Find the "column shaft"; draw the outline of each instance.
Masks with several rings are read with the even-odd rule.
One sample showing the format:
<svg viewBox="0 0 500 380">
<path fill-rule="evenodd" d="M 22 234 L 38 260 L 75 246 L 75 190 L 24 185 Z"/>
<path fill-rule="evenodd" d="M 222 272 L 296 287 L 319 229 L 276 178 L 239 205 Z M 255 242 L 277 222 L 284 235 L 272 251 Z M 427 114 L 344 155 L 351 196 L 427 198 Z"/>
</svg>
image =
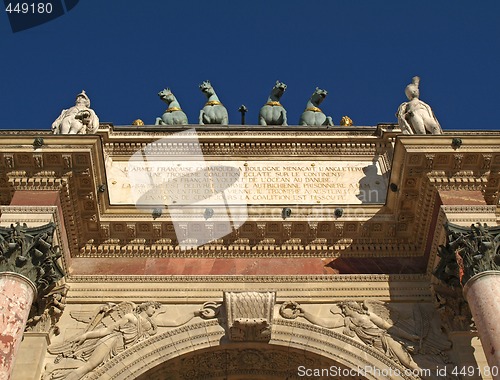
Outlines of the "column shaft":
<svg viewBox="0 0 500 380">
<path fill-rule="evenodd" d="M 500 314 L 500 271 L 491 270 L 480 273 L 470 278 L 464 287 L 464 295 L 469 305 L 488 363 L 490 367 L 493 379 L 500 380 L 500 342 L 500 322 L 499 318 Z"/>
<path fill-rule="evenodd" d="M 6 272 L 1 272 L 0 275 L 0 370 L 0 380 L 6 380 L 10 379 L 15 356 L 22 338 L 31 307 L 36 291 L 34 284 L 30 280 L 23 276 L 16 273 Z"/>
</svg>

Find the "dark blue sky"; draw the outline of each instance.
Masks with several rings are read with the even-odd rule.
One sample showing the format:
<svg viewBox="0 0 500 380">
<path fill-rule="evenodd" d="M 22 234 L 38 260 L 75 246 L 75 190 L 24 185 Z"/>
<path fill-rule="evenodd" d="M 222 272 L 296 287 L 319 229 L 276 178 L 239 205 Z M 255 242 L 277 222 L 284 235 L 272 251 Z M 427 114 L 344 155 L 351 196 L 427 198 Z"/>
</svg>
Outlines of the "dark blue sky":
<svg viewBox="0 0 500 380">
<path fill-rule="evenodd" d="M 230 124 L 238 124 L 241 118 L 237 110 L 242 103 L 248 107 L 247 124 L 256 124 L 259 111 L 277 78 L 286 83 L 288 88 L 282 99 L 291 126 L 297 124 L 307 100 L 317 85 L 330 93 L 320 108 L 338 124 L 342 115 L 349 115 L 356 125 L 375 125 L 382 122 L 396 122 L 395 113 L 400 103 L 406 100 L 404 89 L 414 75 L 420 75 L 421 99 L 431 105 L 443 129 L 497 129 L 497 92 L 500 88 L 500 4 L 497 0 L 475 1 L 332 1 L 115 1 L 81 0 L 73 10 L 55 20 L 25 31 L 12 33 L 5 12 L 0 16 L 1 86 L 0 95 L 1 129 L 48 129 L 62 109 L 72 106 L 77 93 L 85 89 L 100 120 L 126 126 L 139 117 L 148 125 L 164 112 L 165 105 L 157 96 L 158 91 L 169 86 L 177 97 L 192 124 L 196 124 L 205 100 L 197 85 L 208 78 L 228 110 Z"/>
</svg>

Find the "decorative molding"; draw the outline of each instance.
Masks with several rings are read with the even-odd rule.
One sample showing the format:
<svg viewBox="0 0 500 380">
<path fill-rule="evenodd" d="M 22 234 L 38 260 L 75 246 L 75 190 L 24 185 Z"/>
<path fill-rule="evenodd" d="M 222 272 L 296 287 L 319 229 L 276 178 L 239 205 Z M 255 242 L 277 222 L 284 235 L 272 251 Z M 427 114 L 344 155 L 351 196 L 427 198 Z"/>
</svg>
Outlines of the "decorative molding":
<svg viewBox="0 0 500 380">
<path fill-rule="evenodd" d="M 281 282 L 285 283 L 310 282 L 367 282 L 422 281 L 428 280 L 428 276 L 424 274 L 393 274 L 389 275 L 381 274 L 350 274 L 340 275 L 336 274 L 328 275 L 226 275 L 200 275 L 192 276 L 174 275 L 162 276 L 110 275 L 80 275 L 76 276 L 68 273 L 67 282 L 84 283 L 131 283 L 144 282 L 158 283 L 192 282 L 194 278 L 198 282 L 216 282 L 243 283 L 247 282 L 256 283 L 266 283 Z"/>
</svg>

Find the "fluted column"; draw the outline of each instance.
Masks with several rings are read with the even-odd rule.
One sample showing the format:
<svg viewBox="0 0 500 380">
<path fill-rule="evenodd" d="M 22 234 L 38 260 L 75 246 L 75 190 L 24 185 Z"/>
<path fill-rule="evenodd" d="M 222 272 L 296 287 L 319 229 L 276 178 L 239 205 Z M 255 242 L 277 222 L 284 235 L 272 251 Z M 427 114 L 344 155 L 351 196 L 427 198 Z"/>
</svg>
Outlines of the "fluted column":
<svg viewBox="0 0 500 380">
<path fill-rule="evenodd" d="M 0 319 L 0 343 L 1 347 L 0 356 L 0 380 L 9 379 L 12 371 L 15 356 L 21 342 L 30 311 L 31 306 L 36 294 L 36 288 L 33 282 L 25 276 L 12 272 L 2 272 L 0 275 L 0 314 L 3 316 Z"/>
</svg>

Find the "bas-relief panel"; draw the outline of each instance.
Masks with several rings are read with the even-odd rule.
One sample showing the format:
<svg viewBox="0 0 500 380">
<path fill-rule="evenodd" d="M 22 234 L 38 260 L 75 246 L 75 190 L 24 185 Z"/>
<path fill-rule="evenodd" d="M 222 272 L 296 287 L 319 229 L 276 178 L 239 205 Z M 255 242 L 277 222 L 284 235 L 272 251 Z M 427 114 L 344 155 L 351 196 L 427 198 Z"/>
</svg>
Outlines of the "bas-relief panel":
<svg viewBox="0 0 500 380">
<path fill-rule="evenodd" d="M 339 160 L 325 161 L 206 161 L 166 160 L 155 159 L 143 160 L 137 159 L 126 161 L 119 161 L 108 158 L 106 164 L 108 187 L 111 204 L 135 204 L 139 206 L 147 206 L 166 205 L 170 206 L 189 205 L 246 204 L 261 204 L 266 205 L 287 203 L 314 204 L 379 204 L 385 202 L 388 183 L 388 173 L 383 173 L 378 162 L 358 160 L 343 161 Z"/>
<path fill-rule="evenodd" d="M 125 364 L 138 371 L 136 375 L 161 364 L 162 370 L 170 368 L 169 359 L 176 357 L 185 358 L 184 354 L 212 346 L 230 350 L 227 339 L 223 337 L 228 332 L 225 318 L 218 313 L 219 308 L 229 307 L 215 302 L 207 302 L 202 305 L 161 305 L 155 302 L 146 302 L 134 308 L 130 301 L 119 304 L 87 305 L 80 308 L 75 305 L 70 306 L 61 324 L 61 335 L 49 346 L 49 352 L 57 357 L 48 357 L 48 362 L 43 379 L 79 379 L 84 373 L 95 379 L 109 371 L 119 378 Z M 304 304 L 288 301 L 274 307 L 273 331 L 270 344 L 261 347 L 278 347 L 282 341 L 309 352 L 325 352 L 324 360 L 338 358 L 346 356 L 350 358 L 343 364 L 360 365 L 385 365 L 389 367 L 419 371 L 426 368 L 444 368 L 450 365 L 446 354 L 450 347 L 450 343 L 443 331 L 432 304 L 422 303 L 417 304 L 389 303 L 367 300 L 363 302 L 347 300 L 333 304 Z M 98 350 L 98 343 L 112 341 L 119 350 L 109 355 Z M 164 338 L 171 342 L 165 347 Z M 432 375 L 424 378 L 438 378 Z M 87 350 L 90 356 L 83 355 Z M 139 337 L 139 330 L 144 334 Z M 175 328 L 184 325 L 180 330 Z"/>
</svg>

